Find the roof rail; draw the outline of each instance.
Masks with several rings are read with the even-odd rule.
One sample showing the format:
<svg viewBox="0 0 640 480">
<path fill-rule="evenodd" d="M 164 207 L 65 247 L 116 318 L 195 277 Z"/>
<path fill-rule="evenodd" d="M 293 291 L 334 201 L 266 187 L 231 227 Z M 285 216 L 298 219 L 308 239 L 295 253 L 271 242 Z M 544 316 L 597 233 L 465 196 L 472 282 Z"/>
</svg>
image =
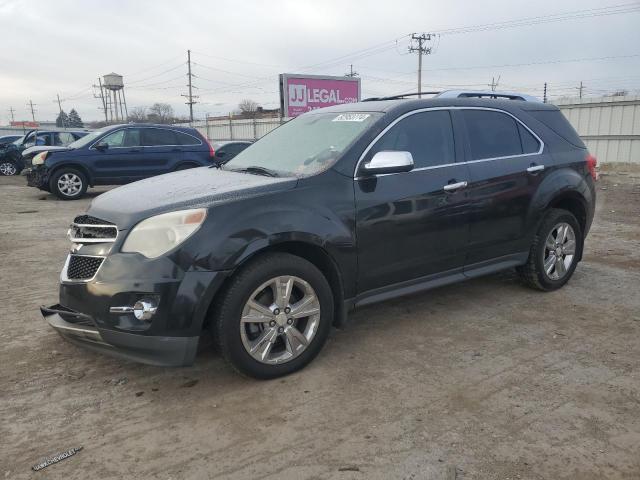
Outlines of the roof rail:
<svg viewBox="0 0 640 480">
<path fill-rule="evenodd" d="M 441 92 L 436 96 L 439 98 L 488 98 L 499 99 L 518 100 L 534 102 L 540 102 L 540 100 L 533 96 L 514 92 L 483 91 L 473 91 L 451 90 Z"/>
<path fill-rule="evenodd" d="M 374 97 L 365 99 L 362 101 L 379 101 L 403 99 L 407 97 L 427 95 L 434 95 L 434 98 L 484 98 L 501 99 L 516 100 L 534 102 L 540 102 L 540 100 L 533 96 L 519 93 L 509 92 L 485 91 L 473 91 L 451 90 L 441 91 L 415 92 L 383 97 Z"/>
</svg>

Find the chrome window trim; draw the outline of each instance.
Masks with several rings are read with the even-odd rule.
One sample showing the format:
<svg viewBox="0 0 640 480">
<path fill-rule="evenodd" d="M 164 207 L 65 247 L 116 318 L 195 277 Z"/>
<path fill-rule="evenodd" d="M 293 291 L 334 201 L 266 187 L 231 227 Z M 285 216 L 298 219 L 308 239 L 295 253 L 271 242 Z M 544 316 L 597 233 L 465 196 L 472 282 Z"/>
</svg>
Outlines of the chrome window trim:
<svg viewBox="0 0 640 480">
<path fill-rule="evenodd" d="M 66 261 L 60 275 L 60 281 L 63 283 L 87 283 L 93 281 L 102 267 L 107 256 L 87 255 L 81 255 L 72 253 L 68 253 Z M 67 271 L 70 261 L 72 255 L 82 257 L 101 258 L 103 260 L 92 277 L 89 279 L 69 279 L 67 275 Z"/>
<path fill-rule="evenodd" d="M 160 130 L 169 130 L 173 132 L 182 133 L 191 137 L 198 141 L 199 143 L 190 144 L 186 145 L 161 145 L 149 146 L 141 145 L 137 147 L 127 146 L 129 147 L 109 147 L 109 150 L 115 149 L 132 148 L 147 148 L 170 147 L 182 147 L 199 146 L 203 145 L 202 140 L 188 133 L 168 128 L 158 127 L 149 126 L 149 127 L 144 126 L 140 126 L 132 127 L 127 126 L 112 131 L 107 135 L 101 137 L 92 144 L 89 148 L 90 149 L 98 150 L 93 147 L 107 136 L 118 132 L 122 130 L 132 129 L 136 128 L 141 130 L 144 129 L 150 129 L 152 128 Z"/>
<path fill-rule="evenodd" d="M 386 127 L 374 138 L 361 155 L 356 165 L 354 172 L 354 180 L 360 180 L 374 177 L 392 175 L 397 175 L 398 173 L 377 174 L 364 176 L 356 176 L 362 162 L 366 156 L 376 143 L 394 126 L 403 119 L 415 114 L 431 111 L 452 110 L 477 110 L 494 111 L 508 115 L 530 132 L 539 143 L 540 147 L 538 151 L 533 153 L 525 153 L 521 154 L 487 158 L 423 167 L 413 169 L 410 171 L 401 173 L 409 173 L 440 168 L 448 167 L 456 165 L 464 165 L 483 162 L 513 158 L 517 158 L 543 154 L 545 144 L 541 138 L 534 132 L 523 122 L 513 114 L 498 108 L 486 107 L 448 106 L 450 107 L 431 107 L 414 110 L 406 113 L 397 118 Z M 455 126 L 452 126 L 455 136 Z"/>
</svg>

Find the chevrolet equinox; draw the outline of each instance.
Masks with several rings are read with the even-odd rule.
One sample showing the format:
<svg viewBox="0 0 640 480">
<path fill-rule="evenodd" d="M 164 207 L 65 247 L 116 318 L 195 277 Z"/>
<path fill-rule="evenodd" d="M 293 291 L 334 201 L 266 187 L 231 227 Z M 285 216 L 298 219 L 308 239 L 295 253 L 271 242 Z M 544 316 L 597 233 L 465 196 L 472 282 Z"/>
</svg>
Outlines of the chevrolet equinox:
<svg viewBox="0 0 640 480">
<path fill-rule="evenodd" d="M 381 99 L 330 107 L 306 113 L 274 130 L 222 166 L 197 168 L 158 176 L 114 189 L 95 198 L 86 212 L 74 219 L 69 232 L 72 247 L 61 274 L 59 304 L 41 309 L 51 326 L 67 339 L 93 349 L 151 364 L 169 366 L 189 365 L 194 361 L 200 336 L 210 331 L 222 355 L 240 372 L 258 378 L 271 378 L 294 372 L 309 363 L 321 350 L 332 325 L 341 325 L 349 311 L 360 306 L 515 267 L 527 285 L 546 292 L 562 287 L 571 277 L 583 254 L 583 243 L 594 216 L 596 161 L 556 106 L 522 99 L 467 98 L 463 95 L 442 95 L 427 99 Z"/>
</svg>

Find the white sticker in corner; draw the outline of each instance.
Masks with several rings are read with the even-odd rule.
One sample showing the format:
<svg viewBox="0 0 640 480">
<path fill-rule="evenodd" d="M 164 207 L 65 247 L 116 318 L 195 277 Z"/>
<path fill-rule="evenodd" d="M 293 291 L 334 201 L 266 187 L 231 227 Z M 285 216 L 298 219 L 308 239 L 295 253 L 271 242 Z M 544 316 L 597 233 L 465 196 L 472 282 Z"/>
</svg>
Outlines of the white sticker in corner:
<svg viewBox="0 0 640 480">
<path fill-rule="evenodd" d="M 331 121 L 338 122 L 338 121 L 345 122 L 361 122 L 370 117 L 370 114 L 360 113 L 348 113 L 344 114 L 340 114 Z"/>
</svg>

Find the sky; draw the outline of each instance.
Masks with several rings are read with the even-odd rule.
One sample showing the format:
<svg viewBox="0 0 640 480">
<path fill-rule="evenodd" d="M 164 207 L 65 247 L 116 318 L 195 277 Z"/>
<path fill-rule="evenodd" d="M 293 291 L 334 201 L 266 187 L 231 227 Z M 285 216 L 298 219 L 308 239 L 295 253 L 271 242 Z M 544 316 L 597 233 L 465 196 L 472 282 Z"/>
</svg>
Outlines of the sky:
<svg viewBox="0 0 640 480">
<path fill-rule="evenodd" d="M 15 120 L 30 120 L 29 100 L 34 103 L 36 121 L 54 120 L 58 112 L 57 95 L 61 97 L 63 110 L 76 109 L 85 121 L 101 119 L 100 100 L 93 97 L 98 77 L 111 72 L 123 74 L 128 110 L 161 102 L 170 103 L 178 116 L 189 114 L 182 95 L 187 93 L 187 49 L 191 50 L 194 92 L 198 97 L 193 116 L 222 115 L 237 109 L 238 102 L 250 98 L 266 108 L 278 107 L 278 73 L 342 75 L 352 67 L 361 77 L 363 98 L 417 91 L 417 54 L 408 52 L 411 33 L 433 33 L 430 54 L 423 57 L 423 90 L 464 89 L 488 89 L 492 79 L 499 79 L 497 90 L 519 91 L 542 97 L 544 82 L 548 82 L 548 97 L 577 96 L 581 80 L 584 96 L 599 96 L 623 89 L 640 95 L 640 0 L 539 0 L 535 2 L 516 0 L 471 1 L 397 0 L 315 0 L 252 0 L 112 1 L 84 0 L 0 0 L 0 124 L 8 124 L 10 107 L 15 110 Z"/>
</svg>

